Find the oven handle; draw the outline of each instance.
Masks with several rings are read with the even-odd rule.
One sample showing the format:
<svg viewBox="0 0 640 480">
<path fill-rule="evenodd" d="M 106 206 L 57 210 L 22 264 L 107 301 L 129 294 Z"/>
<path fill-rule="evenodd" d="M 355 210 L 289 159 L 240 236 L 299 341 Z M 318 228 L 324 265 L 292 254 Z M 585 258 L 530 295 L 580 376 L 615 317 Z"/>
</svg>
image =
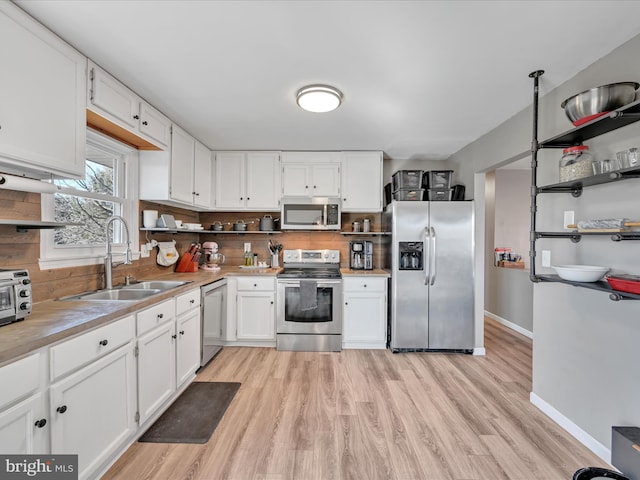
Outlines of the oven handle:
<svg viewBox="0 0 640 480">
<path fill-rule="evenodd" d="M 318 287 L 329 286 L 334 286 L 340 284 L 342 280 L 324 280 L 316 282 Z M 300 286 L 300 280 L 277 280 L 278 285 L 296 286 Z"/>
</svg>

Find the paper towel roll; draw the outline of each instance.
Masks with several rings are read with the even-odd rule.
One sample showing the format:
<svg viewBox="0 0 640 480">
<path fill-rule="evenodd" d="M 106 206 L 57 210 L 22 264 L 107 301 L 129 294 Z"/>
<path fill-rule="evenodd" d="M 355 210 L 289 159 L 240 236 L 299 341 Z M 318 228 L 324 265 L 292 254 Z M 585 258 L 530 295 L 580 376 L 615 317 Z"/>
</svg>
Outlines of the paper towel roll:
<svg viewBox="0 0 640 480">
<path fill-rule="evenodd" d="M 60 188 L 54 184 L 32 179 L 2 174 L 0 177 L 0 188 L 21 191 L 39 193 L 54 193 L 60 190 Z"/>
</svg>

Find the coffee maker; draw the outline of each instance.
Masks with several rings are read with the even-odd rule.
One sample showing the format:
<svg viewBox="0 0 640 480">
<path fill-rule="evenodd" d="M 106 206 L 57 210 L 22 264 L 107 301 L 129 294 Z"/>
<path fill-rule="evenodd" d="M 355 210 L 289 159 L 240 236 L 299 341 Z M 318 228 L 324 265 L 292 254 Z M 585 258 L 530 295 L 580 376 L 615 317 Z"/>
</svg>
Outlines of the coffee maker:
<svg viewBox="0 0 640 480">
<path fill-rule="evenodd" d="M 349 265 L 352 270 L 373 270 L 373 241 L 352 241 L 350 244 L 350 261 Z"/>
<path fill-rule="evenodd" d="M 204 242 L 202 246 L 204 254 L 204 263 L 200 266 L 204 270 L 208 270 L 215 271 L 220 270 L 219 264 L 224 263 L 225 259 L 224 255 L 218 252 L 218 244 L 215 242 Z"/>
</svg>

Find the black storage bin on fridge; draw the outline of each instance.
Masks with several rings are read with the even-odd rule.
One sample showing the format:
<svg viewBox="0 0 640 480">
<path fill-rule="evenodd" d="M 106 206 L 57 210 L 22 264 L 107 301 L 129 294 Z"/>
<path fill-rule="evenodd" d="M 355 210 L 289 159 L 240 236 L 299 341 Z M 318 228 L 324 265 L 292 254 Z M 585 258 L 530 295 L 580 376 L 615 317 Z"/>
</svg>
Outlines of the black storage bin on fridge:
<svg viewBox="0 0 640 480">
<path fill-rule="evenodd" d="M 423 174 L 423 170 L 399 170 L 392 175 L 392 182 L 393 192 L 400 190 L 414 190 L 422 188 Z"/>
</svg>

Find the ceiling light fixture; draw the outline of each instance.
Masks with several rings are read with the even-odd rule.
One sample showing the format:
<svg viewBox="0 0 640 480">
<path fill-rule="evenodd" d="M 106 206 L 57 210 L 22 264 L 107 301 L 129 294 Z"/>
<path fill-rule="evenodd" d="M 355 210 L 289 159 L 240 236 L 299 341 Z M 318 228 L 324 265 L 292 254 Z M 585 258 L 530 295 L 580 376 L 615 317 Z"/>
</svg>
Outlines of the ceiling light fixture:
<svg viewBox="0 0 640 480">
<path fill-rule="evenodd" d="M 332 111 L 338 108 L 342 102 L 343 98 L 343 94 L 336 88 L 328 85 L 310 85 L 302 88 L 297 92 L 296 97 L 297 104 L 303 109 L 310 112 L 319 113 L 323 113 Z"/>
</svg>

